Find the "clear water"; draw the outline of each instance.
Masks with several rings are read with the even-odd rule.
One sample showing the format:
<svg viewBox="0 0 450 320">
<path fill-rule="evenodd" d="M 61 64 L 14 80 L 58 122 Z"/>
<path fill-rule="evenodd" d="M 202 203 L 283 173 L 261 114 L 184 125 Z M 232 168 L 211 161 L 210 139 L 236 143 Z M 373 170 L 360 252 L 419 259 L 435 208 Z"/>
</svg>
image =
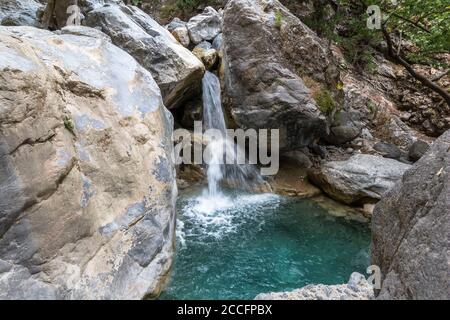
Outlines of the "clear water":
<svg viewBox="0 0 450 320">
<path fill-rule="evenodd" d="M 352 272 L 357 271 L 363 274 L 369 263 L 370 232 L 368 226 L 331 216 L 314 202 L 268 194 L 247 195 L 247 194 L 234 195 L 230 193 L 211 199 L 207 193 L 198 192 L 179 196 L 178 205 L 177 249 L 171 278 L 160 299 L 252 299 L 259 293 L 294 290 L 309 284 L 341 284 L 347 282 Z"/>
</svg>

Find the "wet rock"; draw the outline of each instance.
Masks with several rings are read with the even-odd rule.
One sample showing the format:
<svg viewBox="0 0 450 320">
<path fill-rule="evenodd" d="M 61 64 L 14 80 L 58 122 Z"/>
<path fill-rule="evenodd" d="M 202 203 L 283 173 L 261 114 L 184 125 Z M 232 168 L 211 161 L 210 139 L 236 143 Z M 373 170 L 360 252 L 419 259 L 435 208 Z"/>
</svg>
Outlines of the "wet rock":
<svg viewBox="0 0 450 320">
<path fill-rule="evenodd" d="M 418 141 L 414 142 L 409 150 L 408 156 L 411 161 L 415 162 L 419 160 L 429 149 L 430 145 L 426 142 L 421 140 L 416 140 Z"/>
<path fill-rule="evenodd" d="M 185 48 L 174 38 L 170 32 L 161 26 L 149 16 L 136 7 L 128 7 L 111 4 L 91 11 L 86 18 L 86 25 L 98 28 L 111 37 L 113 43 L 126 51 L 131 55 L 145 68 L 153 75 L 161 90 L 165 105 L 169 108 L 174 108 L 190 98 L 200 90 L 204 69 L 203 64 L 190 51 Z"/>
<path fill-rule="evenodd" d="M 220 52 L 223 51 L 223 36 L 221 32 L 220 34 L 215 37 L 213 41 L 212 46 L 213 48 Z"/>
<path fill-rule="evenodd" d="M 308 173 L 309 179 L 332 198 L 347 204 L 360 204 L 377 202 L 385 192 L 392 188 L 410 166 L 395 160 L 369 155 L 358 154 L 345 161 L 333 161 L 322 164 L 320 168 L 311 169 Z"/>
<path fill-rule="evenodd" d="M 222 18 L 218 12 L 214 8 L 210 7 L 206 7 L 202 14 L 192 17 L 187 24 L 188 29 L 191 41 L 195 44 L 197 44 L 203 41 L 211 41 L 221 32 L 222 28 Z"/>
<path fill-rule="evenodd" d="M 450 233 L 450 131 L 447 131 L 432 145 L 428 152 L 405 173 L 402 180 L 386 194 L 382 198 L 375 208 L 372 223 L 372 264 L 380 266 L 383 277 L 381 289 L 377 299 L 391 299 L 446 300 L 450 299 L 450 290 L 448 278 L 450 271 L 449 259 Z"/>
<path fill-rule="evenodd" d="M 176 17 L 166 26 L 167 30 L 172 31 L 178 28 L 182 27 L 186 27 L 186 22 L 185 22 L 180 19 Z"/>
<path fill-rule="evenodd" d="M 176 186 L 173 158 L 172 133 L 173 119 L 163 104 L 159 88 L 149 72 L 143 68 L 129 55 L 109 42 L 101 32 L 81 27 L 58 34 L 30 27 L 1 27 L 0 32 L 0 106 L 0 224 L 0 299 L 141 299 L 147 296 L 157 296 L 170 268 L 173 254 Z"/>
<path fill-rule="evenodd" d="M 367 281 L 364 276 L 356 272 L 351 275 L 348 284 L 340 285 L 309 285 L 300 289 L 289 292 L 275 293 L 261 294 L 256 297 L 255 300 L 372 300 L 374 297 L 373 288 Z"/>
<path fill-rule="evenodd" d="M 39 22 L 37 16 L 37 12 L 43 8 L 42 4 L 34 0 L 2 0 L 0 4 L 0 25 L 9 26 L 32 26 L 39 27 Z"/>
</svg>

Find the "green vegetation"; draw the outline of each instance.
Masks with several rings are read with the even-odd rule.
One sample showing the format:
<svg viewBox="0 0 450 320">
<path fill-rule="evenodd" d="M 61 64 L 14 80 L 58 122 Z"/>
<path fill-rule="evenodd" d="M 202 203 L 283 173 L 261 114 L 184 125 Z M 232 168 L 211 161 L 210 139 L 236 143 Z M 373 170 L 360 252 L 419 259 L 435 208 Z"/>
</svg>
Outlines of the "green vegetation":
<svg viewBox="0 0 450 320">
<path fill-rule="evenodd" d="M 418 81 L 423 85 L 438 94 L 450 105 L 450 94 L 447 89 L 441 87 L 436 83 L 436 79 L 429 79 L 415 70 L 412 65 L 418 63 L 440 68 L 444 70 L 440 75 L 445 75 L 450 67 L 449 62 L 443 55 L 450 53 L 450 2 L 446 0 L 399 0 L 395 1 L 387 0 L 340 0 L 336 2 L 329 0 L 315 0 L 314 5 L 314 12 L 309 19 L 305 19 L 305 23 L 315 30 L 320 36 L 325 37 L 339 45 L 343 50 L 347 60 L 360 69 L 372 73 L 376 67 L 373 54 L 377 50 L 383 50 L 388 58 L 401 65 Z M 378 16 L 380 28 L 369 29 L 367 25 L 368 19 L 376 19 L 374 12 L 367 13 L 370 5 L 377 5 L 380 9 L 383 16 Z"/>
<path fill-rule="evenodd" d="M 282 15 L 281 11 L 278 10 L 275 14 L 275 20 L 274 24 L 277 29 L 281 29 L 283 16 Z"/>
<path fill-rule="evenodd" d="M 73 121 L 67 116 L 65 116 L 64 121 L 64 125 L 66 129 L 74 135 L 75 135 L 75 127 Z"/>
<path fill-rule="evenodd" d="M 133 5 L 138 6 L 141 4 L 142 4 L 142 0 L 132 0 Z"/>
<path fill-rule="evenodd" d="M 320 111 L 324 114 L 328 116 L 332 116 L 335 113 L 337 105 L 332 95 L 329 90 L 324 89 L 322 89 L 314 93 L 313 97 L 317 104 Z"/>
<path fill-rule="evenodd" d="M 438 67 L 449 67 L 448 62 L 440 58 L 441 53 L 450 53 L 450 2 L 447 0 L 397 0 L 398 4 L 394 5 L 391 1 L 375 0 L 364 1 L 367 5 L 372 4 L 380 6 L 384 16 L 382 24 L 382 30 L 378 32 L 386 31 L 390 35 L 394 35 L 399 38 L 411 42 L 414 46 L 414 50 L 402 50 L 401 43 L 396 49 L 403 53 L 407 59 L 413 62 L 420 63 L 431 64 Z"/>
<path fill-rule="evenodd" d="M 165 18 L 175 17 L 184 18 L 188 18 L 196 12 L 199 7 L 204 6 L 216 6 L 220 5 L 225 1 L 217 0 L 172 0 L 164 5 L 161 9 L 161 15 Z"/>
</svg>

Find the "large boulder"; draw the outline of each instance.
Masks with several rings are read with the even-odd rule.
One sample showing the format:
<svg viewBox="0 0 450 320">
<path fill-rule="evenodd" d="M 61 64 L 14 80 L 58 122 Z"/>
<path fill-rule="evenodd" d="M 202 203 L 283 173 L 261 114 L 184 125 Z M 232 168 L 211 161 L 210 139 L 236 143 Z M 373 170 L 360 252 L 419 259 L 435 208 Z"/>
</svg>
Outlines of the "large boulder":
<svg viewBox="0 0 450 320">
<path fill-rule="evenodd" d="M 181 44 L 185 47 L 188 48 L 190 44 L 190 39 L 189 34 L 186 23 L 181 20 L 178 18 L 174 18 L 172 22 L 168 25 L 166 27 L 180 44 Z"/>
<path fill-rule="evenodd" d="M 128 52 L 145 68 L 151 73 L 161 90 L 166 107 L 174 108 L 200 90 L 202 78 L 205 70 L 202 62 L 176 40 L 168 30 L 161 26 L 149 16 L 137 7 L 110 4 L 89 12 L 85 21 L 87 26 L 99 28 L 110 36 L 114 44 Z"/>
<path fill-rule="evenodd" d="M 262 0 L 231 0 L 225 7 L 223 33 L 227 105 L 237 125 L 244 128 L 269 128 L 280 129 L 281 148 L 292 149 L 306 145 L 319 138 L 328 135 L 327 122 L 313 97 L 313 92 L 306 86 L 302 77 L 314 77 L 323 91 L 337 81 L 336 69 L 329 57 L 331 56 L 325 44 L 305 25 L 276 0 L 270 2 Z M 338 95 L 331 92 L 332 100 L 334 96 L 338 104 Z"/>
<path fill-rule="evenodd" d="M 43 5 L 38 2 L 34 0 L 2 0 L 0 3 L 0 25 L 17 26 L 38 26 L 39 24 L 37 16 L 38 11 L 43 8 Z"/>
<path fill-rule="evenodd" d="M 372 286 L 368 282 L 363 275 L 355 272 L 351 276 L 349 281 L 347 284 L 339 285 L 325 285 L 321 284 L 317 285 L 311 285 L 289 292 L 259 294 L 254 300 L 372 300 L 374 297 L 374 291 Z"/>
<path fill-rule="evenodd" d="M 324 163 L 318 168 L 313 169 L 308 172 L 309 179 L 331 197 L 347 204 L 359 204 L 377 202 L 383 194 L 392 188 L 410 166 L 395 160 L 371 155 L 358 154 L 345 161 L 333 161 Z"/>
<path fill-rule="evenodd" d="M 383 275 L 382 286 L 378 296 L 379 299 L 450 299 L 450 256 L 449 252 L 450 244 L 450 131 L 448 131 L 435 141 L 430 150 L 409 170 L 405 173 L 402 180 L 384 196 L 375 208 L 372 223 L 372 264 L 379 266 Z"/>
<path fill-rule="evenodd" d="M 206 7 L 202 13 L 198 15 L 191 18 L 187 23 L 187 27 L 191 41 L 195 44 L 198 44 L 203 41 L 211 41 L 221 32 L 222 28 L 222 17 L 214 8 L 210 7 Z"/>
<path fill-rule="evenodd" d="M 130 55 L 113 45 L 98 31 L 81 27 L 65 29 L 61 35 L 30 27 L 1 27 L 0 35 L 0 299 L 139 299 L 158 295 L 171 265 L 173 252 L 175 215 L 174 204 L 176 193 L 172 140 L 173 119 L 165 108 L 158 88 L 150 73 L 139 65 Z"/>
</svg>

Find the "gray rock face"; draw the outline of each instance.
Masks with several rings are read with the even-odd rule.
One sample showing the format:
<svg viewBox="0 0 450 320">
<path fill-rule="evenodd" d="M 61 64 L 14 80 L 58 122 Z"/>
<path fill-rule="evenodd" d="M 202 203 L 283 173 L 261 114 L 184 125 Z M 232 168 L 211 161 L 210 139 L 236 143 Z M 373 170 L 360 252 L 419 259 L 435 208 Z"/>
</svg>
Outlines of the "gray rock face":
<svg viewBox="0 0 450 320">
<path fill-rule="evenodd" d="M 173 37 L 171 33 L 138 8 L 115 5 L 109 5 L 94 10 L 89 13 L 85 21 L 86 25 L 99 28 L 105 33 L 110 36 L 114 44 L 128 52 L 145 68 L 151 73 L 161 89 L 165 105 L 169 108 L 176 107 L 183 101 L 199 90 L 204 72 L 204 65 L 190 51 L 185 48 Z"/>
<path fill-rule="evenodd" d="M 327 141 L 333 144 L 338 145 L 353 141 L 355 139 L 360 136 L 363 126 L 363 125 L 359 120 L 357 116 L 353 113 L 343 111 L 338 114 L 332 124 L 330 130 L 330 134 L 327 138 Z"/>
<path fill-rule="evenodd" d="M 372 286 L 367 281 L 364 276 L 356 272 L 351 275 L 348 284 L 340 285 L 309 285 L 300 289 L 289 292 L 275 293 L 261 294 L 256 297 L 255 300 L 370 300 L 374 298 L 374 292 Z"/>
<path fill-rule="evenodd" d="M 450 245 L 450 131 L 447 131 L 434 143 L 426 154 L 404 174 L 403 179 L 382 198 L 375 208 L 372 223 L 372 263 L 379 266 L 383 275 L 382 287 L 378 299 L 450 299 L 450 255 L 449 251 Z"/>
<path fill-rule="evenodd" d="M 402 156 L 402 152 L 401 151 L 398 147 L 393 144 L 385 142 L 379 142 L 374 145 L 373 149 L 377 151 L 384 157 L 394 159 L 398 159 Z"/>
<path fill-rule="evenodd" d="M 358 154 L 345 161 L 338 161 L 328 162 L 324 164 L 318 169 L 313 169 L 308 172 L 309 179 L 326 193 L 336 200 L 349 204 L 358 204 L 378 201 L 384 193 L 391 189 L 404 173 L 410 166 L 392 159 L 369 155 Z"/>
<path fill-rule="evenodd" d="M 320 112 L 309 90 L 298 73 L 310 74 L 325 82 L 325 78 L 334 79 L 331 73 L 332 67 L 326 47 L 316 35 L 277 1 L 249 0 L 231 0 L 225 8 L 223 33 L 226 93 L 229 100 L 227 104 L 237 125 L 244 128 L 269 128 L 280 129 L 281 147 L 287 149 L 293 149 L 307 145 L 319 137 L 327 136 L 328 131 L 326 119 Z M 281 26 L 277 26 L 275 16 L 278 11 L 283 15 Z"/>
<path fill-rule="evenodd" d="M 176 186 L 173 160 L 172 135 L 173 118 L 163 105 L 160 91 L 150 73 L 139 65 L 130 55 L 113 45 L 96 30 L 65 29 L 62 35 L 30 27 L 1 27 L 0 33 L 0 299 L 137 299 L 158 294 L 170 268 L 173 254 Z"/>
<path fill-rule="evenodd" d="M 33 26 L 37 27 L 39 24 L 37 17 L 38 10 L 43 8 L 43 5 L 38 2 L 34 0 L 2 0 L 0 3 L 0 25 L 15 26 Z"/>
<path fill-rule="evenodd" d="M 409 150 L 408 156 L 410 160 L 415 162 L 419 160 L 422 156 L 424 156 L 429 149 L 429 144 L 424 141 L 420 140 L 416 140 L 411 146 Z"/>
<path fill-rule="evenodd" d="M 203 41 L 211 41 L 221 32 L 222 28 L 222 18 L 218 12 L 214 8 L 210 7 L 206 7 L 202 14 L 193 17 L 187 22 L 187 27 L 191 41 L 195 44 L 197 44 Z"/>
</svg>

